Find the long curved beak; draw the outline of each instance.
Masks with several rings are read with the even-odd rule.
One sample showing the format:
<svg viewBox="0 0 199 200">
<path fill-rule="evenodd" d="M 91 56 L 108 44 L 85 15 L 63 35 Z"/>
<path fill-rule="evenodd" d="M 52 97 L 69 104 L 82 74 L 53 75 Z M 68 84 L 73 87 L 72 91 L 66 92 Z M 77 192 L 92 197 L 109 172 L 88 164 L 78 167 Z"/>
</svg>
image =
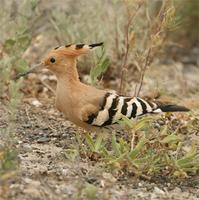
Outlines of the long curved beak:
<svg viewBox="0 0 199 200">
<path fill-rule="evenodd" d="M 15 78 L 14 79 L 16 80 L 20 78 L 21 77 L 28 75 L 30 73 L 32 73 L 41 68 L 45 65 L 41 62 L 41 63 L 36 64 L 32 66 L 31 67 L 29 70 L 23 73 L 21 73 L 17 74 Z"/>
</svg>

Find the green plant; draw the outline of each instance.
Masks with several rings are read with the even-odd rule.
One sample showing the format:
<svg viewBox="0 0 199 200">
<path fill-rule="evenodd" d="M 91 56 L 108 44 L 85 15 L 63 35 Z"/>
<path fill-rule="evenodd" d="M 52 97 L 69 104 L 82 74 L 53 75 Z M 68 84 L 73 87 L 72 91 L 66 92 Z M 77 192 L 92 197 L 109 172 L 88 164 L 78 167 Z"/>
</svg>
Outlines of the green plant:
<svg viewBox="0 0 199 200">
<path fill-rule="evenodd" d="M 28 66 L 27 62 L 24 60 L 23 55 L 24 53 L 30 45 L 32 38 L 30 21 L 32 17 L 35 13 L 36 0 L 29 1 L 24 1 L 20 4 L 15 1 L 12 1 L 11 6 L 11 13 L 7 12 L 3 7 L 7 5 L 2 4 L 0 11 L 1 15 L 0 22 L 2 29 L 1 40 L 0 38 L 1 45 L 0 54 L 1 58 L 0 63 L 0 98 L 1 100 L 0 105 L 0 109 L 4 111 L 4 115 L 0 115 L 0 120 L 5 121 L 7 125 L 0 130 L 0 136 L 1 140 L 0 149 L 0 181 L 2 185 L 6 185 L 7 181 L 13 178 L 17 171 L 18 165 L 18 159 L 17 157 L 18 151 L 16 147 L 16 130 L 15 123 L 17 112 L 17 110 L 20 105 L 22 97 L 22 93 L 20 93 L 20 89 L 22 86 L 22 80 L 14 81 L 12 79 L 15 73 L 23 72 L 23 71 L 27 70 Z"/>
<path fill-rule="evenodd" d="M 94 200 L 96 196 L 97 191 L 97 187 L 93 186 L 95 185 L 90 184 L 86 184 L 86 185 L 83 191 L 85 194 L 88 200 Z"/>
<path fill-rule="evenodd" d="M 98 164 L 105 167 L 105 169 L 130 173 L 149 179 L 153 176 L 166 175 L 169 177 L 185 178 L 191 175 L 197 174 L 199 170 L 199 152 L 192 140 L 192 148 L 187 148 L 186 138 L 180 133 L 180 129 L 174 130 L 171 126 L 172 122 L 164 126 L 159 131 L 153 126 L 162 118 L 157 116 L 156 118 L 149 117 L 147 118 L 142 118 L 136 121 L 132 121 L 123 116 L 119 123 L 124 126 L 126 133 L 133 137 L 129 140 L 125 140 L 121 137 L 117 137 L 113 133 L 111 140 L 106 139 L 99 134 L 95 137 L 92 137 L 88 134 L 78 136 L 79 153 L 80 157 L 85 156 L 85 155 L 93 161 L 93 153 L 95 157 L 94 161 Z"/>
<path fill-rule="evenodd" d="M 7 147 L 7 148 L 0 149 L 0 182 L 2 182 L 10 178 L 12 178 L 15 173 L 16 168 L 17 170 L 18 165 L 17 152 L 14 150 Z"/>
<path fill-rule="evenodd" d="M 97 82 L 97 78 L 106 72 L 110 63 L 110 61 L 106 55 L 105 49 L 104 46 L 101 50 L 100 54 L 96 51 L 95 57 L 96 63 L 94 67 L 90 70 L 90 75 L 92 84 L 95 85 Z"/>
</svg>

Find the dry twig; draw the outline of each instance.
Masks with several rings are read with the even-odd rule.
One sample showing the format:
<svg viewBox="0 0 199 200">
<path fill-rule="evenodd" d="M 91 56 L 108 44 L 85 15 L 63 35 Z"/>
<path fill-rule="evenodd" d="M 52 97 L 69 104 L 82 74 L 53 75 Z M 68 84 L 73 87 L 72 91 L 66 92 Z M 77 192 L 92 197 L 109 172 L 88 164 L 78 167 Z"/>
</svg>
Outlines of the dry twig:
<svg viewBox="0 0 199 200">
<path fill-rule="evenodd" d="M 128 67 L 127 64 L 128 57 L 129 51 L 129 31 L 131 24 L 132 26 L 133 20 L 134 20 L 136 15 L 143 4 L 143 2 L 141 2 L 138 6 L 133 14 L 131 16 L 127 3 L 125 3 L 127 13 L 128 17 L 128 19 L 127 23 L 125 27 L 126 28 L 125 31 L 125 40 L 126 38 L 125 44 L 126 42 L 125 47 L 125 53 L 123 63 L 121 68 L 122 70 L 121 69 L 121 74 L 119 90 L 119 94 L 121 94 L 123 90 L 123 87 L 124 77 Z"/>
<path fill-rule="evenodd" d="M 137 92 L 135 92 L 137 97 L 138 95 L 139 97 L 139 94 L 141 90 L 143 83 L 144 76 L 148 65 L 149 65 L 149 59 L 151 54 L 151 50 L 152 48 L 151 46 L 148 50 L 147 55 L 146 57 L 144 66 L 142 67 L 140 79 L 139 87 Z"/>
</svg>

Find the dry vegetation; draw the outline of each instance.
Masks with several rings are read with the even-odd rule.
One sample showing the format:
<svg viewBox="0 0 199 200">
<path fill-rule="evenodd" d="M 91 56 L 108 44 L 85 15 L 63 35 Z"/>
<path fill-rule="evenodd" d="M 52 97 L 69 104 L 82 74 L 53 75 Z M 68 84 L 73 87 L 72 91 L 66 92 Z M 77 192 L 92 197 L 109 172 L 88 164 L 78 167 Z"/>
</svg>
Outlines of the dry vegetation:
<svg viewBox="0 0 199 200">
<path fill-rule="evenodd" d="M 91 0 L 83 0 L 51 1 L 47 4 L 42 0 L 3 1 L 0 10 L 1 39 L 0 43 L 0 199 L 68 199 L 118 199 L 122 197 L 126 199 L 138 198 L 180 199 L 180 197 L 195 199 L 199 198 L 198 188 L 199 156 L 199 124 L 198 81 L 199 65 L 198 57 L 199 51 L 198 40 L 199 2 L 195 0 L 188 2 L 184 0 L 151 1 L 147 0 Z M 61 115 L 52 107 L 54 96 L 51 90 L 57 84 L 54 76 L 45 71 L 38 75 L 30 74 L 28 78 L 21 80 L 13 81 L 13 77 L 18 73 L 26 71 L 29 65 L 37 63 L 49 48 L 69 43 L 92 43 L 101 41 L 105 42 L 105 47 L 92 55 L 80 58 L 79 63 L 80 78 L 84 81 L 99 87 L 108 87 L 116 90 L 122 94 L 148 96 L 145 98 L 160 98 L 172 100 L 184 104 L 192 109 L 191 113 L 181 114 L 170 114 L 145 117 L 132 122 L 124 117 L 121 121 L 122 130 L 113 131 L 110 135 L 97 135 L 89 133 L 84 134 L 71 124 L 65 121 Z M 177 193 L 173 190 L 176 186 L 181 189 Z"/>
</svg>

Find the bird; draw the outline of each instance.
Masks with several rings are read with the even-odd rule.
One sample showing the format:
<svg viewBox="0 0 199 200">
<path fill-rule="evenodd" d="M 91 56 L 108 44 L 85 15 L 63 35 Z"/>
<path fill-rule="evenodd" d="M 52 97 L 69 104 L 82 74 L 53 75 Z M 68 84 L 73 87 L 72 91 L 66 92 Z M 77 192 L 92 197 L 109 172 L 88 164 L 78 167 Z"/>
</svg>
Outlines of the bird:
<svg viewBox="0 0 199 200">
<path fill-rule="evenodd" d="M 115 92 L 99 89 L 81 82 L 79 76 L 77 69 L 77 58 L 82 55 L 86 54 L 99 47 L 103 46 L 103 42 L 88 45 L 86 44 L 71 44 L 57 47 L 48 52 L 41 63 L 35 66 L 25 73 L 18 75 L 18 78 L 27 74 L 39 68 L 47 68 L 56 75 L 57 80 L 55 104 L 58 110 L 64 114 L 67 120 L 68 120 L 88 131 L 96 131 L 118 123 L 122 118 L 123 115 L 130 119 L 133 120 L 146 114 L 160 113 L 165 112 L 186 112 L 190 110 L 188 108 L 171 103 L 166 103 L 155 100 L 150 101 L 136 96 L 133 97 L 120 95 Z"/>
</svg>

